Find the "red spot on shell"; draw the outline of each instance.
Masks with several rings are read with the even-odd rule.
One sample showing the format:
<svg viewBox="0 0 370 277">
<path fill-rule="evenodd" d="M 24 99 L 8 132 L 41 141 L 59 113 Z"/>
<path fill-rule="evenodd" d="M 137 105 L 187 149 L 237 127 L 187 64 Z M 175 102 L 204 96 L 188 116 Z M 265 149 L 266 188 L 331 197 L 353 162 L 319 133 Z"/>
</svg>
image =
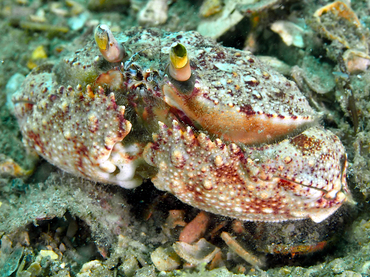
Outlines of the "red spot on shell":
<svg viewBox="0 0 370 277">
<path fill-rule="evenodd" d="M 252 87 L 256 87 L 259 83 L 259 81 L 255 80 L 251 81 L 247 81 L 246 84 Z"/>
<path fill-rule="evenodd" d="M 26 137 L 33 142 L 33 144 L 37 145 L 40 149 L 41 153 L 45 154 L 44 153 L 44 145 L 41 140 L 40 135 L 35 133 L 32 131 L 28 131 Z"/>
<path fill-rule="evenodd" d="M 244 113 L 249 116 L 254 115 L 257 113 L 255 112 L 250 104 L 246 104 L 248 105 L 242 106 L 240 108 L 240 112 Z"/>
<path fill-rule="evenodd" d="M 55 101 L 57 98 L 58 97 L 54 94 L 53 94 L 49 95 L 50 102 L 51 101 Z"/>
</svg>

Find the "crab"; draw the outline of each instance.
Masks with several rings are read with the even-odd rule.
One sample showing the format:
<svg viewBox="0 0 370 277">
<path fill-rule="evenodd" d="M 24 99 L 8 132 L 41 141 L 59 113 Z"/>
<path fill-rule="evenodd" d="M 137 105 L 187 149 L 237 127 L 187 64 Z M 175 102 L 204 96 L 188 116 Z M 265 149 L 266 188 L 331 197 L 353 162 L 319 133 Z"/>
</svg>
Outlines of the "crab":
<svg viewBox="0 0 370 277">
<path fill-rule="evenodd" d="M 99 25 L 95 31 L 95 38 L 82 49 L 68 55 L 56 63 L 39 66 L 31 72 L 13 98 L 16 114 L 25 144 L 54 165 L 70 173 L 96 181 L 131 188 L 139 186 L 148 177 L 158 189 L 170 192 L 183 202 L 202 210 L 244 221 L 276 222 L 309 218 L 318 223 L 327 218 L 351 197 L 346 181 L 347 158 L 344 147 L 337 136 L 320 125 L 318 116 L 294 83 L 264 64 L 250 52 L 224 47 L 194 31 L 172 33 L 154 29 L 134 28 L 114 36 L 107 25 Z"/>
</svg>

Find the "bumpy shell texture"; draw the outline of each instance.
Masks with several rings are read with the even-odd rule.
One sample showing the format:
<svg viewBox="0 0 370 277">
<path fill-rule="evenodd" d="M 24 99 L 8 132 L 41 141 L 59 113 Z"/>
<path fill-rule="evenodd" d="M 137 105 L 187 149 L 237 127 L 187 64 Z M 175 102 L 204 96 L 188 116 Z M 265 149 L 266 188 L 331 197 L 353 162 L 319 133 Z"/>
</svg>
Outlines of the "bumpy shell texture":
<svg viewBox="0 0 370 277">
<path fill-rule="evenodd" d="M 101 182 L 116 184 L 128 188 L 139 186 L 143 178 L 151 178 L 156 188 L 171 192 L 181 200 L 195 207 L 218 214 L 244 220 L 263 221 L 277 221 L 310 218 L 317 222 L 322 221 L 338 209 L 349 196 L 346 180 L 346 156 L 344 147 L 336 135 L 318 125 L 314 112 L 295 84 L 262 63 L 250 53 L 224 47 L 194 32 L 169 33 L 153 29 L 136 28 L 116 35 L 116 40 L 125 47 L 126 55 L 122 62 L 110 63 L 104 60 L 93 41 L 87 44 L 85 48 L 72 53 L 54 65 L 45 65 L 33 70 L 26 79 L 22 87 L 14 96 L 15 110 L 25 143 L 51 163 L 70 173 Z M 181 82 L 174 80 L 168 72 L 169 52 L 173 43 L 180 43 L 186 47 L 190 60 L 191 76 L 188 81 Z"/>
</svg>

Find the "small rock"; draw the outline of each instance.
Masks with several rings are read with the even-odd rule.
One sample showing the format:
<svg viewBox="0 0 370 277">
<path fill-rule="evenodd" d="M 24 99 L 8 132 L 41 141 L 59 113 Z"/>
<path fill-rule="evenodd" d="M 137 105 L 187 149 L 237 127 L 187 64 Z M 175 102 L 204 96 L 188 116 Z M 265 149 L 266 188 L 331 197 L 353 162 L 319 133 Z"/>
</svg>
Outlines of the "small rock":
<svg viewBox="0 0 370 277">
<path fill-rule="evenodd" d="M 24 248 L 22 247 L 17 247 L 8 255 L 6 255 L 7 250 L 5 246 L 2 245 L 0 249 L 0 255 L 2 259 L 0 261 L 0 276 L 10 276 L 14 272 L 17 270 L 19 263 L 22 257 Z M 1 243 L 6 243 L 5 239 L 1 239 Z"/>
<path fill-rule="evenodd" d="M 168 5 L 167 0 L 150 0 L 143 9 L 139 12 L 138 17 L 138 22 L 142 25 L 153 26 L 157 26 L 163 24 L 167 21 L 168 15 Z"/>
<path fill-rule="evenodd" d="M 72 15 L 78 15 L 84 12 L 85 8 L 82 4 L 72 0 L 66 0 L 66 5 L 71 8 L 70 13 Z"/>
<path fill-rule="evenodd" d="M 368 262 L 365 262 L 361 268 L 361 273 L 366 274 L 370 274 L 370 261 L 366 261 Z"/>
<path fill-rule="evenodd" d="M 54 251 L 50 250 L 41 250 L 38 255 L 36 259 L 36 261 L 41 261 L 42 258 L 49 256 L 51 260 L 57 260 L 59 258 L 58 253 L 57 255 Z"/>
<path fill-rule="evenodd" d="M 40 59 L 44 59 L 47 58 L 47 55 L 45 50 L 43 46 L 44 45 L 38 45 L 40 46 L 36 47 L 32 53 L 31 58 L 34 60 Z"/>
<path fill-rule="evenodd" d="M 340 275 L 336 275 L 339 277 L 362 277 L 363 275 L 359 273 L 352 271 L 345 271 Z"/>
<path fill-rule="evenodd" d="M 15 73 L 9 80 L 7 83 L 5 88 L 6 94 L 7 99 L 6 106 L 12 114 L 13 112 L 14 114 L 14 105 L 12 101 L 11 100 L 13 96 L 13 95 L 21 86 L 25 78 L 25 76 L 19 73 Z"/>
<path fill-rule="evenodd" d="M 53 2 L 51 3 L 50 4 L 50 11 L 56 15 L 58 16 L 65 17 L 68 15 L 68 10 L 64 7 L 62 3 L 57 2 Z"/>
<path fill-rule="evenodd" d="M 68 19 L 68 25 L 71 29 L 72 30 L 79 30 L 83 28 L 86 22 L 90 16 L 90 13 L 88 12 L 83 12 L 76 16 L 72 17 Z"/>
<path fill-rule="evenodd" d="M 170 271 L 174 270 L 179 267 L 181 263 L 179 257 L 173 249 L 172 247 L 164 248 L 159 246 L 156 250 L 151 253 L 151 259 L 158 271 Z"/>
<path fill-rule="evenodd" d="M 336 259 L 331 262 L 330 261 L 330 265 L 332 269 L 333 273 L 338 274 L 342 273 L 343 271 L 344 273 L 345 268 L 343 267 L 344 263 L 343 259 L 337 258 L 339 259 Z"/>
<path fill-rule="evenodd" d="M 208 17 L 218 13 L 222 10 L 222 1 L 220 0 L 204 0 L 200 8 L 199 12 L 202 17 Z"/>
<path fill-rule="evenodd" d="M 140 268 L 140 269 L 136 271 L 135 277 L 156 277 L 155 268 L 154 266 L 145 266 L 147 267 Z"/>
<path fill-rule="evenodd" d="M 34 22 L 42 23 L 46 22 L 45 11 L 45 10 L 40 8 L 40 9 L 37 10 L 36 13 L 29 16 L 30 20 Z"/>
<path fill-rule="evenodd" d="M 240 0 L 236 1 L 234 0 L 232 1 L 239 2 L 238 9 L 243 13 L 241 14 L 249 15 L 253 13 L 258 13 L 265 12 L 267 9 L 279 7 L 281 4 L 278 3 L 283 2 L 282 0 Z"/>
<path fill-rule="evenodd" d="M 97 270 L 102 267 L 102 265 L 101 261 L 96 260 L 92 260 L 84 264 L 83 265 L 80 271 L 77 275 L 77 277 L 93 276 L 91 274 L 96 270 Z"/>
<path fill-rule="evenodd" d="M 122 270 L 125 276 L 129 277 L 134 276 L 135 273 L 139 268 L 138 262 L 136 258 L 132 256 L 131 256 L 124 260 L 122 264 L 122 265 L 119 266 L 119 270 Z"/>
</svg>

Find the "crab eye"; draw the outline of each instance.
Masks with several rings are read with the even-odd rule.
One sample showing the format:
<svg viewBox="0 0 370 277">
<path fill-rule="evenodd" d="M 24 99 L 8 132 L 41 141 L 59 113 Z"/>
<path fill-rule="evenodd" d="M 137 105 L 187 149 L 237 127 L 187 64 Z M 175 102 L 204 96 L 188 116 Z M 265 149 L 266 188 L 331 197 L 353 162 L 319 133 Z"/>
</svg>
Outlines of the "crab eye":
<svg viewBox="0 0 370 277">
<path fill-rule="evenodd" d="M 109 62 L 120 62 L 123 58 L 125 55 L 125 51 L 122 45 L 117 42 L 108 26 L 104 24 L 101 24 L 96 27 L 94 35 L 97 45 L 104 58 Z"/>
<path fill-rule="evenodd" d="M 95 30 L 94 36 L 95 38 L 95 40 L 99 48 L 99 49 L 106 50 L 108 47 L 109 39 L 108 32 L 110 31 L 107 25 L 103 24 L 102 25 L 98 25 Z"/>
<path fill-rule="evenodd" d="M 170 56 L 171 62 L 174 67 L 174 68 L 178 69 L 182 68 L 186 65 L 188 61 L 186 47 L 179 43 L 177 43 L 171 47 Z"/>
<path fill-rule="evenodd" d="M 169 73 L 172 78 L 178 81 L 187 81 L 191 76 L 191 71 L 190 64 L 186 49 L 183 45 L 179 43 L 176 43 L 171 46 L 170 55 L 170 60 Z"/>
</svg>

